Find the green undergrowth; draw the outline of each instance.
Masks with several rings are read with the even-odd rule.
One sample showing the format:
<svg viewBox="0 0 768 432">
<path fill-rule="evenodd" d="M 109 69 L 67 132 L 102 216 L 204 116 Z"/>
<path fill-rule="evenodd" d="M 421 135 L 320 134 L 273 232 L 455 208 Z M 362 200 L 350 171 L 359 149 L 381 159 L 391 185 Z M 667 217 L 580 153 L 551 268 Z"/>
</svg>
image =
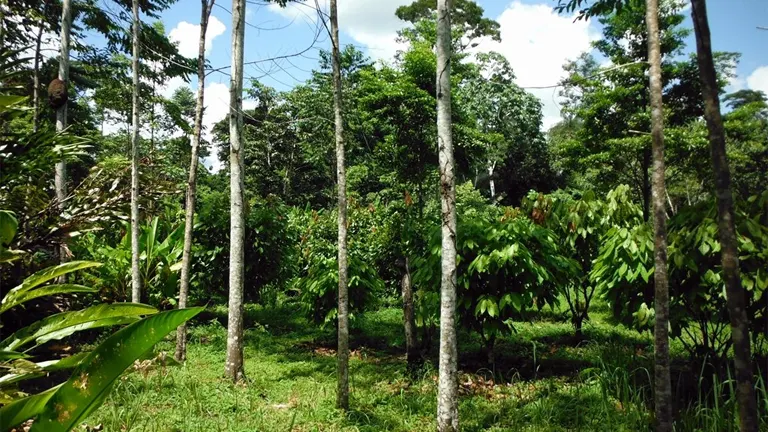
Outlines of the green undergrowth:
<svg viewBox="0 0 768 432">
<path fill-rule="evenodd" d="M 433 431 L 436 408 L 436 347 L 424 367 L 413 376 L 406 372 L 400 310 L 386 309 L 357 316 L 352 322 L 351 409 L 347 414 L 335 409 L 335 335 L 332 328 L 315 327 L 290 308 L 265 309 L 251 304 L 246 309 L 246 383 L 234 385 L 222 378 L 226 341 L 226 310 L 208 310 L 191 330 L 188 360 L 183 366 L 138 368 L 121 379 L 104 405 L 87 420 L 90 427 L 101 424 L 104 431 Z M 515 324 L 517 332 L 498 342 L 496 366 L 484 365 L 481 344 L 475 335 L 460 332 L 460 423 L 463 431 L 651 431 L 652 417 L 649 407 L 652 357 L 651 338 L 613 324 L 598 310 L 584 329 L 585 341 L 574 341 L 571 325 L 553 319 Z M 722 425 L 733 424 L 733 409 L 708 409 L 684 407 L 678 430 L 723 430 Z M 169 338 L 157 348 L 173 352 L 173 342 Z"/>
</svg>

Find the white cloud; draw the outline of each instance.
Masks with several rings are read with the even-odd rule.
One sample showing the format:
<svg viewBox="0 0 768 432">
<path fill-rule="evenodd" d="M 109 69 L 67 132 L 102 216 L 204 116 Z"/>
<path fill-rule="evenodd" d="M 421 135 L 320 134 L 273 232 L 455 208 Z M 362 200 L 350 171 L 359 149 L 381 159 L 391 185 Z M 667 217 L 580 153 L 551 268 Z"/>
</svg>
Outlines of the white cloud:
<svg viewBox="0 0 768 432">
<path fill-rule="evenodd" d="M 729 77 L 728 83 L 726 86 L 726 92 L 730 93 L 738 91 L 744 89 L 747 81 L 742 78 L 737 76 Z"/>
<path fill-rule="evenodd" d="M 229 89 L 228 85 L 216 82 L 207 84 L 204 91 L 205 104 L 205 108 L 203 120 L 204 132 L 204 139 L 210 142 L 212 137 L 212 130 L 214 125 L 225 118 L 228 114 L 230 110 L 230 106 L 229 102 L 230 98 Z M 223 161 L 219 161 L 216 155 L 216 151 L 212 149 L 212 153 L 211 157 L 204 160 L 205 166 L 215 172 L 221 169 Z M 255 101 L 249 100 L 243 100 L 243 110 L 253 109 L 256 105 Z"/>
<path fill-rule="evenodd" d="M 399 6 L 411 4 L 413 0 L 355 0 L 351 1 L 339 2 L 338 9 L 340 30 L 346 33 L 356 42 L 366 47 L 371 58 L 375 60 L 391 60 L 399 49 L 404 47 L 396 41 L 397 31 L 407 25 L 396 17 L 395 12 Z M 306 3 L 289 3 L 284 9 L 275 4 L 268 5 L 269 10 L 292 20 L 302 20 L 314 27 L 317 17 L 314 1 L 310 0 Z M 328 14 L 328 0 L 320 0 L 319 3 L 322 10 Z"/>
<path fill-rule="evenodd" d="M 768 65 L 764 65 L 757 68 L 753 71 L 751 75 L 747 78 L 746 82 L 748 87 L 753 90 L 758 90 L 762 91 L 768 95 Z"/>
<path fill-rule="evenodd" d="M 181 21 L 170 31 L 168 36 L 171 41 L 178 43 L 179 51 L 184 57 L 196 58 L 198 54 L 199 44 L 200 28 L 200 24 L 192 24 L 185 21 Z M 216 16 L 211 16 L 209 20 L 208 27 L 206 34 L 206 53 L 210 53 L 213 41 L 217 37 L 223 34 L 227 28 Z"/>
<path fill-rule="evenodd" d="M 535 4 L 525 4 L 515 0 L 505 9 L 497 19 L 500 25 L 502 43 L 488 42 L 481 45 L 481 49 L 498 51 L 508 59 L 517 77 L 517 83 L 522 87 L 538 87 L 555 85 L 566 75 L 562 66 L 569 60 L 574 59 L 583 52 L 591 50 L 591 42 L 600 36 L 590 22 L 580 21 L 574 22 L 574 16 L 558 15 L 549 3 Z M 544 127 L 546 130 L 561 119 L 556 87 L 546 89 L 530 89 L 543 103 Z"/>
</svg>

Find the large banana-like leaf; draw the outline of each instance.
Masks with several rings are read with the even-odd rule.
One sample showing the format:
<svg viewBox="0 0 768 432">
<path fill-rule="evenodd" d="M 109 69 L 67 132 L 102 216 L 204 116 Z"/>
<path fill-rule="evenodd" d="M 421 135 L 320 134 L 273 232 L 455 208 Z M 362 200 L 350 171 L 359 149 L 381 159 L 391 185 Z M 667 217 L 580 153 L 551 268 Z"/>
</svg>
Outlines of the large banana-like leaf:
<svg viewBox="0 0 768 432">
<path fill-rule="evenodd" d="M 45 408 L 33 425 L 30 432 L 67 432 L 79 423 L 102 402 L 113 382 L 138 358 L 179 325 L 201 312 L 204 308 L 191 308 L 160 313 L 131 324 L 114 334 L 97 347 L 83 362 L 81 366 L 74 370 L 70 379 L 59 388 L 46 404 Z"/>
<path fill-rule="evenodd" d="M 58 389 L 62 386 L 60 385 L 40 393 L 20 399 L 0 408 L 0 430 L 3 432 L 8 432 L 14 427 L 38 415 L 44 410 L 47 403 Z"/>
<path fill-rule="evenodd" d="M 31 300 L 34 299 L 51 295 L 74 293 L 93 293 L 98 292 L 98 288 L 91 287 L 75 284 L 51 284 L 35 289 L 18 292 L 10 292 L 3 301 L 2 305 L 0 305 L 0 313 Z"/>
<path fill-rule="evenodd" d="M 0 350 L 0 362 L 4 361 L 18 359 L 31 357 L 29 355 L 22 353 L 14 351 L 8 350 Z"/>
<path fill-rule="evenodd" d="M 14 288 L 4 297 L 0 306 L 0 313 L 11 307 L 10 304 L 17 305 L 23 303 L 18 301 L 24 294 L 34 289 L 51 280 L 63 275 L 82 269 L 100 266 L 100 263 L 87 261 L 72 261 L 43 269 L 28 277 L 19 285 Z"/>
<path fill-rule="evenodd" d="M 18 360 L 11 364 L 11 368 L 9 373 L 0 377 L 0 388 L 5 387 L 18 382 L 42 376 L 49 372 L 74 368 L 80 364 L 87 356 L 89 352 L 84 352 L 60 359 L 51 360 L 35 363 L 24 360 Z M 25 364 L 16 365 L 20 362 L 25 362 Z"/>
<path fill-rule="evenodd" d="M 60 313 L 45 318 L 29 326 L 15 332 L 0 343 L 0 349 L 7 350 L 15 350 L 34 341 L 39 344 L 54 339 L 59 339 L 81 330 L 129 323 L 138 320 L 140 316 L 157 313 L 156 309 L 147 305 L 132 303 L 116 303 L 114 304 L 101 304 L 78 311 Z"/>
</svg>

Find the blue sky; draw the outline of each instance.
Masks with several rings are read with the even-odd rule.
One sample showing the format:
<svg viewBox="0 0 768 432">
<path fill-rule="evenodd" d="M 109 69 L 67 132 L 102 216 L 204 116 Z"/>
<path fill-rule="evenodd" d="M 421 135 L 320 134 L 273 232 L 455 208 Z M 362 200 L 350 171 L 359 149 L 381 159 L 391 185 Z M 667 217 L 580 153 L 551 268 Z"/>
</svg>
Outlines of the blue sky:
<svg viewBox="0 0 768 432">
<path fill-rule="evenodd" d="M 487 15 L 501 24 L 502 40 L 500 44 L 489 41 L 482 42 L 480 49 L 499 51 L 509 59 L 516 73 L 518 84 L 524 87 L 554 85 L 563 77 L 562 64 L 590 48 L 590 42 L 600 37 L 600 25 L 595 21 L 573 23 L 573 16 L 559 16 L 552 9 L 556 0 L 479 0 Z M 318 24 L 314 10 L 306 5 L 294 4 L 284 10 L 275 6 L 248 4 L 246 18 L 245 62 L 258 61 L 310 49 L 301 56 L 273 62 L 269 61 L 244 67 L 246 76 L 259 78 L 264 83 L 284 91 L 306 79 L 310 70 L 317 67 L 318 49 L 328 49 L 330 43 L 323 29 L 315 42 L 315 34 Z M 768 31 L 758 30 L 757 26 L 768 26 L 768 0 L 709 0 L 708 5 L 714 50 L 742 52 L 741 62 L 737 69 L 738 77 L 731 82 L 730 90 L 745 88 L 768 90 Z M 399 5 L 409 4 L 412 0 L 338 0 L 342 44 L 355 44 L 375 60 L 388 61 L 399 47 L 395 41 L 396 31 L 404 25 L 393 14 Z M 196 0 L 180 0 L 160 17 L 171 38 L 179 43 L 183 54 L 196 57 L 199 32 L 200 2 Z M 209 30 L 208 57 L 212 67 L 228 66 L 231 62 L 230 38 L 231 20 L 231 0 L 219 0 L 214 8 Z M 206 126 L 224 118 L 228 110 L 228 75 L 213 73 L 206 82 Z M 548 127 L 559 121 L 559 106 L 556 89 L 530 90 L 543 101 L 544 109 L 544 128 Z M 175 80 L 167 85 L 167 93 L 180 85 L 186 85 L 180 80 Z M 688 52 L 695 50 L 695 42 L 691 36 L 688 41 Z M 684 25 L 692 28 L 689 15 Z M 192 77 L 191 88 L 196 88 L 196 80 Z M 318 0 L 323 8 L 327 0 Z M 313 7 L 316 0 L 306 0 Z"/>
</svg>

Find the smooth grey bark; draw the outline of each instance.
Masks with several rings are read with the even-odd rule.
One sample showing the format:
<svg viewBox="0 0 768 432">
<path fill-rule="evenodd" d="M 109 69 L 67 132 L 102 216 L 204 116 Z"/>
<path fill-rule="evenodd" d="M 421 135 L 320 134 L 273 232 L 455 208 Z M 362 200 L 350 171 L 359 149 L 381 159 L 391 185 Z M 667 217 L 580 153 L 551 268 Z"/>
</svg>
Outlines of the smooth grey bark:
<svg viewBox="0 0 768 432">
<path fill-rule="evenodd" d="M 746 311 L 747 303 L 747 295 L 741 284 L 733 201 L 731 189 L 731 180 L 726 151 L 725 133 L 720 109 L 719 88 L 712 54 L 711 39 L 705 0 L 691 0 L 692 12 L 697 49 L 697 56 L 705 108 L 704 116 L 707 124 L 712 157 L 718 212 L 718 227 L 722 264 L 733 346 L 735 376 L 737 384 L 737 400 L 739 407 L 740 431 L 745 432 L 756 432 L 759 424 L 756 397 L 754 389 L 749 329 L 749 322 Z"/>
<path fill-rule="evenodd" d="M 58 77 L 67 87 L 69 84 L 69 76 L 71 25 L 72 18 L 71 11 L 71 0 L 64 0 L 62 3 L 62 10 L 61 31 L 60 35 L 61 43 L 60 59 L 59 64 Z M 63 211 L 66 194 L 66 164 L 64 160 L 61 160 L 56 163 L 55 172 L 55 192 L 60 212 Z M 56 110 L 56 128 L 57 132 L 63 131 L 67 125 L 67 104 L 65 103 Z"/>
<path fill-rule="evenodd" d="M 72 17 L 71 6 L 71 0 L 63 0 L 62 5 L 61 31 L 60 36 L 61 44 L 58 77 L 65 85 L 65 90 L 68 94 L 70 61 L 70 46 Z M 64 159 L 60 159 L 55 165 L 54 180 L 54 184 L 57 206 L 60 213 L 64 211 L 67 192 L 66 177 L 66 163 Z M 62 132 L 67 126 L 67 102 L 56 110 L 56 132 Z M 59 262 L 66 262 L 68 254 L 68 249 L 64 243 L 60 243 L 58 250 L 58 254 Z M 63 275 L 56 279 L 58 283 L 64 283 L 67 277 Z"/>
<path fill-rule="evenodd" d="M 406 345 L 406 357 L 408 366 L 411 367 L 418 362 L 418 343 L 416 331 L 413 291 L 409 261 L 407 256 L 404 261 L 404 271 L 401 282 L 401 290 L 403 301 L 404 328 Z"/>
<path fill-rule="evenodd" d="M 338 370 L 337 407 L 345 410 L 349 409 L 349 333 L 348 310 L 349 303 L 348 296 L 347 203 L 346 173 L 345 164 L 345 149 L 343 133 L 342 100 L 342 89 L 339 38 L 337 0 L 330 0 L 330 17 L 332 48 L 333 88 L 335 129 L 338 207 L 338 339 L 337 356 Z"/>
<path fill-rule="evenodd" d="M 495 182 L 493 178 L 494 173 L 496 165 L 495 161 L 491 162 L 489 159 L 487 169 L 489 177 L 489 186 L 491 198 L 495 198 Z"/>
<path fill-rule="evenodd" d="M 665 198 L 664 123 L 663 111 L 661 57 L 659 26 L 659 0 L 646 0 L 646 21 L 648 37 L 648 55 L 650 66 L 649 79 L 651 114 L 652 160 L 653 169 L 651 189 L 654 230 L 654 253 L 655 315 L 654 334 L 655 372 L 654 376 L 655 384 L 654 394 L 656 425 L 656 430 L 660 432 L 672 432 L 673 428 L 668 326 L 669 320 L 669 299 L 667 249 L 667 218 Z"/>
<path fill-rule="evenodd" d="M 137 303 L 141 302 L 142 284 L 140 270 L 140 250 L 139 239 L 140 235 L 139 218 L 139 131 L 140 124 L 139 119 L 139 42 L 140 23 L 139 18 L 139 0 L 132 0 L 132 57 L 133 80 L 132 107 L 131 158 L 131 270 L 132 292 L 132 302 Z"/>
<path fill-rule="evenodd" d="M 439 432 L 459 431 L 458 402 L 457 341 L 455 320 L 457 275 L 456 254 L 456 229 L 457 223 L 456 208 L 454 162 L 452 135 L 451 108 L 451 0 L 438 0 L 437 5 L 437 123 L 440 185 L 442 245 L 441 267 L 440 326 L 439 371 L 437 410 L 437 424 Z"/>
<path fill-rule="evenodd" d="M 243 128 L 242 102 L 243 84 L 243 62 L 245 14 L 245 0 L 232 0 L 232 76 L 230 84 L 230 115 L 229 119 L 230 139 L 230 249 L 227 355 L 224 375 L 236 382 L 244 379 L 243 337 L 243 310 L 245 226 L 244 209 L 243 146 L 242 134 Z"/>
<path fill-rule="evenodd" d="M 193 240 L 193 236 L 196 190 L 196 182 L 199 159 L 199 146 L 201 137 L 204 106 L 205 67 L 205 40 L 209 19 L 215 0 L 201 0 L 201 14 L 198 59 L 198 84 L 193 135 L 191 139 L 191 157 L 186 195 L 185 216 L 185 225 L 182 262 L 178 308 L 183 309 L 187 307 L 192 259 L 191 249 Z M 177 327 L 177 339 L 175 357 L 177 361 L 184 361 L 186 357 L 187 327 L 186 322 Z"/>
</svg>

